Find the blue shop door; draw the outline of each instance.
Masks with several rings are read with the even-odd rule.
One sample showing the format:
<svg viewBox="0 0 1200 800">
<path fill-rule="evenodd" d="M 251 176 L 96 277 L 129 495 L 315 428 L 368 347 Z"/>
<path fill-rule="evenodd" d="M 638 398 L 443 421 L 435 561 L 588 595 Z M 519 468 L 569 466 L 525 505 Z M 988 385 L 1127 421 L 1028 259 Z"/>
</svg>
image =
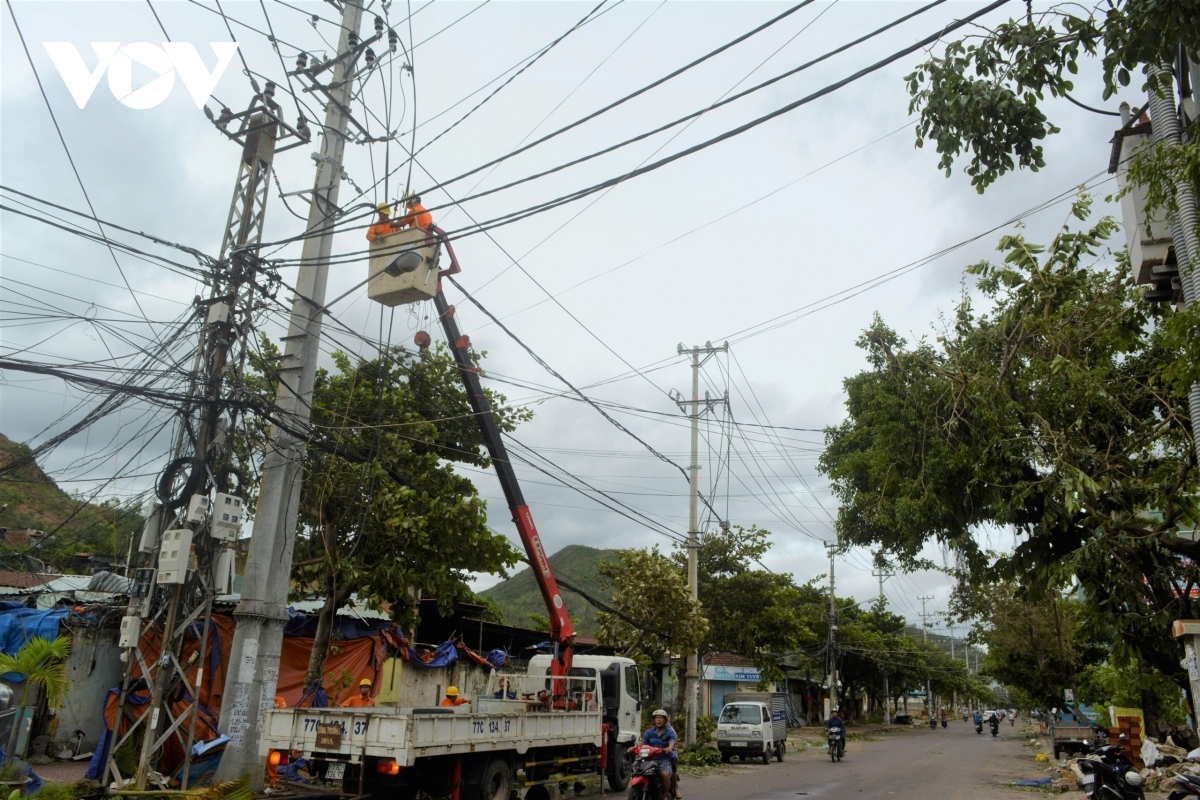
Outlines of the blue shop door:
<svg viewBox="0 0 1200 800">
<path fill-rule="evenodd" d="M 737 690 L 737 683 L 733 681 L 711 681 L 710 686 L 711 708 L 708 712 L 713 715 L 719 715 L 725 703 L 725 696 Z"/>
</svg>

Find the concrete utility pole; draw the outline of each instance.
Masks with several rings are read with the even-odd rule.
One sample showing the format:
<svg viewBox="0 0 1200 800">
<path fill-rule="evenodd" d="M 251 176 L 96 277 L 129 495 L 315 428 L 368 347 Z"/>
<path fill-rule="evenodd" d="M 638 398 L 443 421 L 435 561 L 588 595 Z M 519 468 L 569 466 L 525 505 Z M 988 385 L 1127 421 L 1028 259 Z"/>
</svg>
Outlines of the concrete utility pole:
<svg viewBox="0 0 1200 800">
<path fill-rule="evenodd" d="M 836 636 L 837 630 L 835 600 L 835 561 L 836 543 L 825 544 L 829 551 L 830 565 L 829 580 L 830 578 L 829 591 L 830 596 L 828 625 L 829 629 L 828 640 L 829 682 L 829 691 L 830 711 L 838 705 L 837 684 L 838 680 L 837 671 Z"/>
<path fill-rule="evenodd" d="M 948 623 L 948 627 L 950 631 L 951 651 L 951 655 L 952 661 L 956 660 L 954 630 L 955 626 L 951 623 Z M 952 709 L 956 714 L 958 709 L 957 694 L 957 689 L 954 689 L 953 694 L 953 704 Z"/>
<path fill-rule="evenodd" d="M 262 787 L 262 769 L 258 749 L 261 713 L 272 706 L 276 692 L 302 477 L 303 437 L 273 426 L 264 462 L 259 501 L 240 601 L 234 612 L 236 626 L 224 692 L 220 728 L 231 740 L 221 764 L 219 780 L 229 780 L 249 772 L 253 790 Z M 361 0 L 344 0 L 342 21 L 322 131 L 320 152 L 298 277 L 284 353 L 278 367 L 276 415 L 298 434 L 308 423 L 319 348 L 319 340 L 342 169 L 343 153 L 353 91 L 350 83 L 358 50 L 358 34 L 363 12 Z"/>
<path fill-rule="evenodd" d="M 922 608 L 921 614 L 922 622 L 922 635 L 923 644 L 927 644 L 927 637 L 928 625 L 926 619 L 927 615 L 926 608 L 926 602 L 934 599 L 933 596 L 921 596 Z M 927 677 L 926 688 L 926 699 L 927 707 L 931 716 L 933 715 L 933 707 L 931 685 L 930 681 Z"/>
<path fill-rule="evenodd" d="M 890 705 L 889 677 L 888 672 L 884 670 L 883 678 L 884 690 L 884 721 L 885 727 L 890 727 L 891 714 Z M 885 605 L 885 598 L 883 586 L 885 578 L 891 577 L 894 573 L 887 573 L 882 568 L 877 572 L 872 572 L 873 576 L 877 577 L 879 582 L 879 603 L 881 608 Z"/>
<path fill-rule="evenodd" d="M 717 352 L 728 352 L 728 343 L 715 347 L 708 341 L 703 347 L 685 348 L 681 343 L 677 348 L 677 353 L 691 355 L 692 377 L 691 401 L 685 401 L 678 395 L 675 399 L 680 408 L 691 407 L 687 412 L 691 422 L 690 437 L 691 462 L 689 468 L 689 526 L 687 542 L 688 554 L 688 583 L 693 601 L 698 599 L 699 495 L 699 424 L 702 402 L 706 413 L 716 403 L 728 402 L 728 398 L 712 399 L 706 395 L 703 401 L 699 398 L 699 374 L 701 366 Z M 695 741 L 698 710 L 699 653 L 691 653 L 687 656 L 685 678 L 685 704 L 686 712 L 685 741 L 689 746 Z"/>
</svg>

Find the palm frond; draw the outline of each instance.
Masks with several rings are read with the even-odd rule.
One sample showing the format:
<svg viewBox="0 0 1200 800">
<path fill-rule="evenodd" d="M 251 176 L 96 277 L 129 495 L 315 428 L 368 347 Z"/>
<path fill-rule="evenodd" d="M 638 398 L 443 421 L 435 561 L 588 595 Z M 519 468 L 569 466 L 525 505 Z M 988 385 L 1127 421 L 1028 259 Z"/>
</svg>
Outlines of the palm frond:
<svg viewBox="0 0 1200 800">
<path fill-rule="evenodd" d="M 249 774 L 235 780 L 222 783 L 209 787 L 190 789 L 185 791 L 171 790 L 152 790 L 138 791 L 120 790 L 117 797 L 145 797 L 180 798 L 180 800 L 254 800 L 254 796 L 249 786 Z"/>
<path fill-rule="evenodd" d="M 71 641 L 69 637 L 62 636 L 52 640 L 37 637 L 29 640 L 15 655 L 0 654 L 0 674 L 17 673 L 23 676 L 32 685 L 40 686 L 46 691 L 48 703 L 55 708 L 62 701 L 70 687 L 67 673 L 66 660 L 69 656 Z"/>
</svg>

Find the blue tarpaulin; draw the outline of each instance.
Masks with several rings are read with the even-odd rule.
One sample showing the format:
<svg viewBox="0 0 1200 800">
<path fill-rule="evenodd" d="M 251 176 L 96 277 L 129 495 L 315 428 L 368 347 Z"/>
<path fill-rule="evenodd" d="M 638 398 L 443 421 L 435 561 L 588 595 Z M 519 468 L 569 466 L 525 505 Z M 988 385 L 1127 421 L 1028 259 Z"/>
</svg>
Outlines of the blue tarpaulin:
<svg viewBox="0 0 1200 800">
<path fill-rule="evenodd" d="M 58 637 L 60 621 L 66 618 L 70 612 L 66 609 L 39 610 L 27 608 L 17 603 L 10 601 L 0 604 L 0 653 L 15 655 L 30 639 L 39 637 L 52 641 Z"/>
</svg>

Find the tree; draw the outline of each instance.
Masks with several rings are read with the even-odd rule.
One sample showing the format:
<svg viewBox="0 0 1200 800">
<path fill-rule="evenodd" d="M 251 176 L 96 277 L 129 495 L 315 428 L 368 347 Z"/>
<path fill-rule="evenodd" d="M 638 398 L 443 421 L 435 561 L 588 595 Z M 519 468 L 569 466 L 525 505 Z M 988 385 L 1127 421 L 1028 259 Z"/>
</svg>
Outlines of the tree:
<svg viewBox="0 0 1200 800">
<path fill-rule="evenodd" d="M 0 674 L 16 673 L 23 676 L 24 682 L 22 697 L 7 745 L 7 754 L 12 758 L 16 748 L 20 727 L 20 715 L 27 706 L 32 688 L 36 686 L 42 689 L 51 708 L 58 708 L 71 687 L 68 678 L 66 660 L 69 655 L 71 640 L 67 637 L 58 637 L 51 641 L 38 636 L 27 641 L 16 654 L 0 654 Z"/>
<path fill-rule="evenodd" d="M 777 665 L 780 655 L 795 649 L 811 631 L 805 612 L 804 596 L 788 574 L 774 573 L 761 566 L 761 560 L 770 549 L 769 532 L 753 526 L 749 528 L 734 525 L 729 528 L 700 533 L 697 554 L 698 596 L 710 628 L 705 644 L 707 650 L 737 653 L 754 660 L 765 680 L 774 680 L 783 676 Z M 687 557 L 685 548 L 677 547 L 671 556 L 675 566 L 685 576 L 687 568 Z"/>
<path fill-rule="evenodd" d="M 1018 168 L 1036 170 L 1045 165 L 1041 140 L 1061 130 L 1046 115 L 1046 98 L 1069 99 L 1080 57 L 1094 57 L 1100 60 L 1100 81 L 1105 99 L 1134 80 L 1133 73 L 1147 67 L 1174 63 L 1180 46 L 1194 58 L 1200 51 L 1200 3 L 1196 0 L 1118 0 L 1092 8 L 1071 4 L 1057 4 L 1037 14 L 1027 13 L 1024 20 L 1011 19 L 980 36 L 949 42 L 941 56 L 932 56 L 905 79 L 912 99 L 909 112 L 918 112 L 917 145 L 933 140 L 941 157 L 939 166 L 949 174 L 956 157 L 970 153 L 965 170 L 980 193 L 1001 175 Z M 1197 165 L 1195 148 L 1174 153 L 1162 147 L 1147 150 L 1139 159 L 1164 165 L 1189 165 L 1193 183 Z M 1178 169 L 1157 172 L 1162 179 L 1174 180 L 1184 174 Z M 1172 195 L 1159 186 L 1160 197 Z M 1171 88 L 1154 85 L 1169 94 Z"/>
<path fill-rule="evenodd" d="M 395 620 L 408 624 L 414 620 L 417 597 L 436 597 L 443 610 L 451 611 L 457 602 L 475 600 L 467 583 L 472 572 L 502 572 L 519 558 L 505 537 L 488 529 L 485 504 L 470 481 L 453 470 L 455 462 L 486 469 L 490 464 L 453 360 L 445 346 L 415 356 L 396 346 L 370 362 L 334 352 L 334 370 L 318 370 L 312 401 L 312 426 L 325 435 L 322 447 L 311 441 L 307 447 L 293 575 L 294 595 L 315 594 L 323 599 L 308 675 L 310 681 L 321 677 L 336 611 L 353 592 L 375 608 L 388 604 Z M 488 392 L 500 430 L 510 431 L 530 414 L 525 410 L 506 407 L 504 396 Z M 275 385 L 265 380 L 275 350 L 265 341 L 251 381 L 269 399 Z M 265 428 L 256 431 L 261 443 Z"/>
<path fill-rule="evenodd" d="M 617 550 L 613 559 L 600 562 L 597 566 L 598 579 L 611 590 L 611 605 L 620 615 L 602 611 L 597 614 L 600 630 L 600 640 L 613 645 L 627 654 L 651 657 L 665 652 L 686 653 L 698 650 L 709 631 L 709 624 L 699 603 L 693 600 L 684 577 L 670 559 L 655 548 L 650 550 Z"/>
<path fill-rule="evenodd" d="M 858 341 L 868 356 L 869 369 L 846 380 L 848 420 L 826 432 L 827 448 L 819 463 L 842 502 L 837 529 L 843 543 L 886 548 L 908 566 L 920 565 L 920 548 L 933 541 L 954 552 L 964 579 L 980 582 L 1014 580 L 1018 594 L 1036 602 L 1076 581 L 1085 594 L 1089 615 L 1112 626 L 1113 635 L 1151 668 L 1185 686 L 1178 647 L 1169 637 L 1170 620 L 1200 612 L 1189 591 L 1200 579 L 1200 545 L 1175 535 L 1180 525 L 1191 527 L 1196 516 L 1196 476 L 1186 392 L 1197 376 L 1193 316 L 1137 302 L 1126 269 L 1114 271 L 1091 263 L 1115 226 L 1107 218 L 1078 233 L 1065 228 L 1046 249 L 1017 235 L 1002 238 L 1003 264 L 981 263 L 969 268 L 989 309 L 980 314 L 965 297 L 936 345 L 923 341 L 912 348 L 878 318 Z M 975 537 L 984 526 L 1011 526 L 1025 537 L 1009 555 L 990 555 Z M 1085 219 L 1089 206 L 1083 198 L 1073 208 L 1076 218 Z"/>
</svg>

